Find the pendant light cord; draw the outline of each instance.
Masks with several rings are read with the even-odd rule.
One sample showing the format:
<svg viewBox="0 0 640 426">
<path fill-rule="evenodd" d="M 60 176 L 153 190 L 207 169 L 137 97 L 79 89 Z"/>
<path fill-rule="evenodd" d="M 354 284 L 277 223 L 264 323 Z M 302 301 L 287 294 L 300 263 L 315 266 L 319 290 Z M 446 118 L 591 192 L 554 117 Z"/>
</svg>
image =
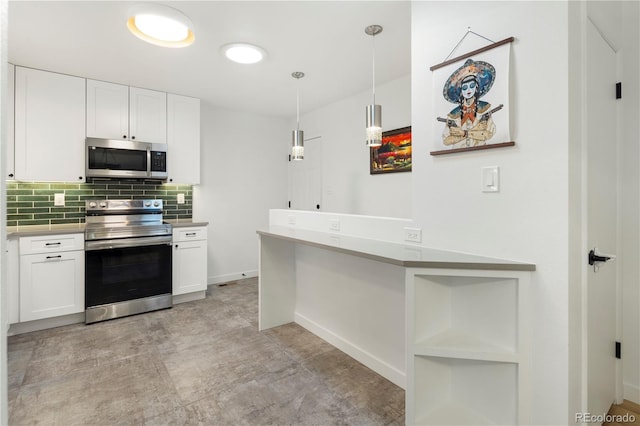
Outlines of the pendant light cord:
<svg viewBox="0 0 640 426">
<path fill-rule="evenodd" d="M 375 55 L 375 35 L 376 34 L 372 35 L 372 56 L 373 62 L 372 60 L 373 65 L 372 68 L 373 68 L 372 72 L 373 80 L 373 104 L 375 105 Z"/>
<path fill-rule="evenodd" d="M 297 86 L 296 98 L 296 102 L 297 120 L 297 125 L 296 130 L 299 130 L 299 81 L 298 81 L 296 86 Z"/>
</svg>

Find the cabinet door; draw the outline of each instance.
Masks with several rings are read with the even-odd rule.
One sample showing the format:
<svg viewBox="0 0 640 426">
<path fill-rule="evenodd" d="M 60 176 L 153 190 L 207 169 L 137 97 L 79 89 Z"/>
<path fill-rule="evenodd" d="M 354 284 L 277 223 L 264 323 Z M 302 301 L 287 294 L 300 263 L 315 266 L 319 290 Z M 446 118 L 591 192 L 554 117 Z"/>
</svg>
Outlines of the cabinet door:
<svg viewBox="0 0 640 426">
<path fill-rule="evenodd" d="M 172 94 L 168 94 L 167 101 L 168 118 L 167 127 L 167 142 L 169 146 L 168 163 L 168 182 L 180 184 L 200 184 L 200 99 Z"/>
<path fill-rule="evenodd" d="M 207 240 L 200 240 L 198 241 L 179 242 L 174 243 L 172 281 L 173 279 L 173 295 L 177 295 L 199 291 L 203 291 L 207 289 Z"/>
<path fill-rule="evenodd" d="M 7 96 L 7 131 L 6 156 L 5 167 L 6 165 L 6 171 L 5 178 L 10 179 L 14 179 L 15 174 L 14 170 L 15 166 L 14 151 L 14 145 L 15 141 L 14 134 L 14 123 L 15 111 L 14 107 L 15 97 L 15 66 L 12 64 L 8 64 L 8 77 L 7 81 L 8 85 Z"/>
<path fill-rule="evenodd" d="M 20 256 L 20 321 L 22 322 L 76 313 L 84 311 L 84 250 L 43 254 L 37 254 Z"/>
<path fill-rule="evenodd" d="M 15 67 L 15 178 L 19 180 L 42 181 L 84 181 L 85 103 L 85 79 L 61 74 L 20 67 Z"/>
<path fill-rule="evenodd" d="M 94 80 L 87 80 L 87 101 L 86 124 L 86 136 L 100 138 L 122 140 L 129 140 L 129 87 L 124 85 Z"/>
<path fill-rule="evenodd" d="M 142 142 L 159 143 L 167 143 L 167 100 L 166 93 L 152 90 L 130 87 L 129 109 L 129 133 L 131 139 Z"/>
</svg>

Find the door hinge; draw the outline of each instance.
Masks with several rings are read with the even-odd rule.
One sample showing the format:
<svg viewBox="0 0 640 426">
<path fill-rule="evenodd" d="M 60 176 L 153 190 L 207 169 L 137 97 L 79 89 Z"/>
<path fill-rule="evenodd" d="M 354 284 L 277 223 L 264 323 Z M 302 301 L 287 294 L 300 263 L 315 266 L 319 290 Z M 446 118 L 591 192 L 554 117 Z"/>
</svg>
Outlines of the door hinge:
<svg viewBox="0 0 640 426">
<path fill-rule="evenodd" d="M 621 342 L 616 341 L 615 344 L 615 355 L 617 359 L 621 359 Z"/>
<path fill-rule="evenodd" d="M 622 84 L 621 82 L 617 82 L 616 85 L 616 99 L 621 99 L 622 97 Z"/>
</svg>

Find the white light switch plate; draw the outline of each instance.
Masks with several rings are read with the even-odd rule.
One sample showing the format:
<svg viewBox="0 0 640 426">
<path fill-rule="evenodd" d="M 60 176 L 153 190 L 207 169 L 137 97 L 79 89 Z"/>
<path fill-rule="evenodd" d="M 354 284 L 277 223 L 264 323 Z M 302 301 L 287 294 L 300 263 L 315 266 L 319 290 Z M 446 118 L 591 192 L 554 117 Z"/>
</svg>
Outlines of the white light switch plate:
<svg viewBox="0 0 640 426">
<path fill-rule="evenodd" d="M 184 204 L 185 202 L 185 194 L 183 193 L 178 193 L 177 196 L 177 204 Z"/>
<path fill-rule="evenodd" d="M 499 192 L 500 184 L 500 175 L 498 166 L 490 166 L 482 168 L 482 192 Z"/>
</svg>

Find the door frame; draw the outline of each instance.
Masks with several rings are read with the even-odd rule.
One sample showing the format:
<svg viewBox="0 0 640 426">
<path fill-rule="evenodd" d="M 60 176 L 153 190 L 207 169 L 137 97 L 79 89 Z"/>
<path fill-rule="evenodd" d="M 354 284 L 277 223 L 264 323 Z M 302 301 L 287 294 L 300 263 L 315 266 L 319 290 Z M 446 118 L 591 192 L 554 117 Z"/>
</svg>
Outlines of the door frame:
<svg viewBox="0 0 640 426">
<path fill-rule="evenodd" d="M 580 162 L 581 166 L 580 197 L 581 210 L 580 217 L 581 228 L 580 251 L 581 260 L 580 281 L 580 322 L 581 334 L 580 338 L 581 352 L 580 374 L 581 376 L 580 411 L 584 413 L 590 412 L 588 402 L 589 383 L 588 378 L 588 289 L 588 278 L 592 270 L 587 261 L 587 253 L 594 247 L 589 247 L 588 243 L 587 178 L 587 161 L 588 151 L 587 147 L 588 121 L 586 101 L 588 89 L 587 82 L 587 54 L 589 47 L 587 41 L 587 28 L 590 23 L 595 27 L 616 54 L 616 77 L 619 82 L 620 66 L 620 52 L 609 41 L 597 24 L 590 19 L 586 3 L 579 1 L 580 13 L 580 35 L 581 43 L 580 58 L 581 68 L 580 83 L 581 99 L 585 101 L 581 102 L 580 118 L 581 150 Z M 620 261 L 616 261 L 611 264 L 602 267 L 616 268 L 615 293 L 615 321 L 616 325 L 615 336 L 615 341 L 622 341 L 622 270 Z M 620 259 L 622 254 L 621 208 L 621 196 L 616 199 L 616 253 Z M 623 399 L 622 360 L 616 360 L 615 371 L 615 403 L 621 403 Z M 615 133 L 615 143 L 618 148 L 616 162 L 620 164 L 620 132 Z M 620 168 L 616 167 L 616 192 L 620 190 L 621 180 Z M 616 107 L 616 128 L 620 127 L 620 103 Z M 570 419 L 574 413 L 569 413 Z"/>
</svg>

